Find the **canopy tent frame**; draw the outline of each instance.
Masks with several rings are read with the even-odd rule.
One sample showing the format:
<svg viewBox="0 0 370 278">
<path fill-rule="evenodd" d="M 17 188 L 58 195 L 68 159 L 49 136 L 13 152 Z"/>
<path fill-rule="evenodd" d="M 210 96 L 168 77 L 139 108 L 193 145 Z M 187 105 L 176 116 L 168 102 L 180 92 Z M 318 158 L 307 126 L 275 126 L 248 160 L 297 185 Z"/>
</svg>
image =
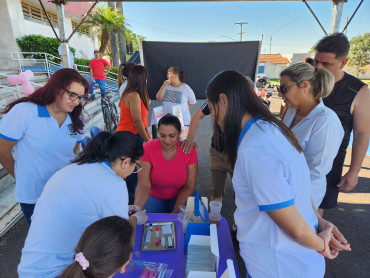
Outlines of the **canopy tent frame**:
<svg viewBox="0 0 370 278">
<path fill-rule="evenodd" d="M 68 43 L 69 41 L 75 33 L 86 18 L 91 12 L 98 2 L 98 0 L 96 0 L 89 10 L 84 16 L 80 22 L 74 29 L 68 38 L 69 39 L 65 39 L 65 29 L 64 6 L 67 2 L 91 2 L 86 0 L 51 0 L 50 2 L 54 3 L 56 7 L 57 13 L 59 36 L 57 34 L 50 19 L 45 10 L 42 0 L 38 0 L 56 37 L 61 45 L 63 65 L 67 67 L 71 68 L 70 60 L 69 58 Z M 332 0 L 333 6 L 332 18 L 331 33 L 339 32 L 339 25 L 342 14 L 344 1 L 345 3 L 348 0 Z M 214 2 L 219 1 L 236 1 L 234 0 L 178 0 L 174 1 L 168 0 L 121 0 L 115 1 L 103 0 L 102 2 L 187 2 L 210 1 Z M 313 11 L 308 4 L 306 0 L 281 0 L 284 1 L 302 1 L 307 7 L 325 34 L 326 36 L 327 33 L 323 27 L 319 20 Z M 350 19 L 345 26 L 342 32 L 344 32 L 362 4 L 364 0 L 361 1 L 352 15 Z M 276 1 L 274 0 L 237 0 L 240 1 Z M 313 1 L 326 1 L 324 0 L 310 0 Z"/>
</svg>

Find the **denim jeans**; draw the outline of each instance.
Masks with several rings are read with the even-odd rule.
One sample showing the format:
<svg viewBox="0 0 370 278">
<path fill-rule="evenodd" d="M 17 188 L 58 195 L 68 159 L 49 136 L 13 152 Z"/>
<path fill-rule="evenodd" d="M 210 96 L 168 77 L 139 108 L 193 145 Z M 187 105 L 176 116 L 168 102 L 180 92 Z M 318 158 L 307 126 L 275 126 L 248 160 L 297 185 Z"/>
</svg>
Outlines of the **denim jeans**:
<svg viewBox="0 0 370 278">
<path fill-rule="evenodd" d="M 21 209 L 25 218 L 26 221 L 29 227 L 30 227 L 31 223 L 31 217 L 33 214 L 35 206 L 35 204 L 30 204 L 20 203 Z"/>
<path fill-rule="evenodd" d="M 171 213 L 173 209 L 176 202 L 176 198 L 169 200 L 164 200 L 156 198 L 149 196 L 148 200 L 144 208 L 148 213 Z"/>
<path fill-rule="evenodd" d="M 100 88 L 101 92 L 101 93 L 105 93 L 106 82 L 105 80 L 101 80 L 94 78 L 94 82 L 89 81 L 90 85 L 90 92 L 91 96 L 95 96 L 93 89 L 93 86 L 96 84 L 98 84 Z"/>
</svg>

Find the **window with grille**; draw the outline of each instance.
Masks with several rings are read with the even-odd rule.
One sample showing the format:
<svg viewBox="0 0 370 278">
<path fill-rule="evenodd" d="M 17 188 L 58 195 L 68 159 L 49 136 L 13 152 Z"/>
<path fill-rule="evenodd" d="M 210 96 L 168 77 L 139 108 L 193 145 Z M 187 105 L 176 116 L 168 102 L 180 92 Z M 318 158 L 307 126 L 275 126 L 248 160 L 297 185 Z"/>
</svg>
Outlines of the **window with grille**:
<svg viewBox="0 0 370 278">
<path fill-rule="evenodd" d="M 84 34 L 88 36 L 90 35 L 89 28 L 87 27 L 82 27 L 80 26 L 77 31 L 78 32 L 81 34 Z M 74 30 L 78 24 L 77 22 L 72 21 L 72 29 Z"/>
</svg>

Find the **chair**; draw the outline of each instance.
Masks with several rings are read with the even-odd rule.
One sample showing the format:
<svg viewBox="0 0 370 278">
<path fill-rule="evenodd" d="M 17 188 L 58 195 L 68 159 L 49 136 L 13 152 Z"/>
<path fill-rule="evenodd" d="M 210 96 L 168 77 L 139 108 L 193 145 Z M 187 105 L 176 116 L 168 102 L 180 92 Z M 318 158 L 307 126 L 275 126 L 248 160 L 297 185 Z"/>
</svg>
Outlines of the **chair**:
<svg viewBox="0 0 370 278">
<path fill-rule="evenodd" d="M 92 138 L 93 138 L 98 134 L 101 132 L 100 128 L 99 128 L 95 126 L 94 126 L 90 128 L 90 133 Z"/>
<path fill-rule="evenodd" d="M 85 136 L 84 140 L 81 142 L 82 148 L 85 149 L 85 148 L 92 139 L 88 136 Z"/>
</svg>

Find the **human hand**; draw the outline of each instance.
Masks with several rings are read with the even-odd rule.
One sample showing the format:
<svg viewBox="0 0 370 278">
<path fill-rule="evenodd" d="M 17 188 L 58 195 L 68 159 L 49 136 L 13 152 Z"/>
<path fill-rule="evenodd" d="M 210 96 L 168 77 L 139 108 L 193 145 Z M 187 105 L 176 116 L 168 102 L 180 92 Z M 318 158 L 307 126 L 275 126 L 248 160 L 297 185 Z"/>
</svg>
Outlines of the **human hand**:
<svg viewBox="0 0 370 278">
<path fill-rule="evenodd" d="M 141 208 L 139 206 L 135 205 L 129 205 L 129 209 L 128 212 L 129 216 L 130 216 L 137 212 L 141 210 Z"/>
<path fill-rule="evenodd" d="M 135 216 L 137 219 L 137 225 L 143 225 L 148 219 L 148 217 L 146 213 L 146 210 L 142 210 L 144 211 L 139 211 L 133 214 L 132 216 Z"/>
<path fill-rule="evenodd" d="M 91 82 L 94 82 L 94 78 L 92 76 L 90 79 Z"/>
<path fill-rule="evenodd" d="M 170 84 L 171 82 L 171 81 L 167 79 L 167 81 L 166 79 L 163 83 L 163 86 L 166 86 Z"/>
<path fill-rule="evenodd" d="M 333 227 L 334 227 L 332 223 L 328 222 L 324 230 L 319 233 L 319 235 L 321 235 L 324 240 L 323 239 L 324 246 L 323 251 L 317 251 L 320 253 L 325 257 L 330 259 L 334 259 L 338 256 L 339 252 L 338 250 L 330 248 L 329 245 L 329 243 L 332 237 L 332 233 Z"/>
<path fill-rule="evenodd" d="M 358 182 L 358 173 L 353 171 L 348 171 L 342 178 L 340 182 L 337 186 L 338 187 L 340 192 L 348 192 L 354 189 Z"/>
<path fill-rule="evenodd" d="M 333 226 L 331 240 L 330 238 L 329 245 L 330 249 L 337 250 L 338 252 L 341 251 L 351 251 L 350 245 L 343 235 L 342 234 L 337 227 L 328 221 L 322 218 L 319 219 L 318 230 L 319 232 L 324 231 L 328 224 L 330 224 Z"/>
<path fill-rule="evenodd" d="M 194 146 L 196 150 L 198 147 L 197 143 L 191 139 L 185 139 L 181 144 L 181 146 L 180 146 L 184 153 L 186 154 L 190 153 L 191 150 Z"/>
</svg>

